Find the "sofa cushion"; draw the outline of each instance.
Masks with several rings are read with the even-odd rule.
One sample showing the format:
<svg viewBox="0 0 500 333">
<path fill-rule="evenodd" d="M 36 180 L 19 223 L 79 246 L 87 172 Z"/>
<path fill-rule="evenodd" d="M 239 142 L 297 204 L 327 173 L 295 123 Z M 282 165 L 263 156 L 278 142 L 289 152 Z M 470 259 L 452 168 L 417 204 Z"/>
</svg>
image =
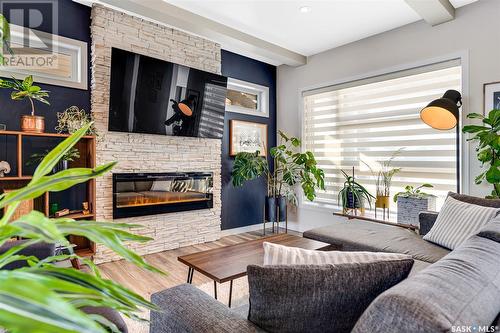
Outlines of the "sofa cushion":
<svg viewBox="0 0 500 333">
<path fill-rule="evenodd" d="M 357 220 L 352 220 L 348 221 L 338 221 L 332 222 L 330 226 L 313 229 L 303 233 L 304 237 L 332 244 L 344 251 L 364 251 L 387 252 L 409 254 L 415 259 L 432 263 L 437 261 L 449 253 L 449 250 L 424 240 L 417 234 L 409 229 L 372 222 Z"/>
<path fill-rule="evenodd" d="M 492 324 L 500 309 L 500 244 L 491 240 L 477 236 L 473 236 L 460 246 L 442 259 L 383 293 L 372 303 L 361 317 L 353 330 L 354 333 L 369 332 L 414 332 L 451 332 L 453 327 L 478 325 L 487 326 Z"/>
<path fill-rule="evenodd" d="M 263 331 L 246 319 L 247 314 L 243 317 L 233 311 L 223 304 L 191 284 L 184 284 L 155 293 L 151 297 L 151 302 L 159 307 L 161 311 L 151 311 L 150 326 L 149 333 L 218 333 L 222 332 L 255 333 Z"/>
<path fill-rule="evenodd" d="M 99 315 L 103 317 L 109 321 L 114 324 L 121 333 L 128 333 L 127 326 L 119 312 L 111 308 L 105 307 L 89 307 L 91 306 L 82 308 L 82 311 L 88 314 L 92 314 Z"/>
<path fill-rule="evenodd" d="M 450 192 L 449 191 L 448 196 L 460 201 L 485 207 L 500 208 L 500 199 L 489 199 L 478 197 L 463 194 L 453 193 L 455 192 Z"/>
<path fill-rule="evenodd" d="M 406 278 L 413 264 L 413 259 L 356 264 L 324 265 L 272 266 L 248 266 L 247 270 L 249 283 L 250 301 L 249 320 L 265 330 L 271 332 L 285 332 L 289 333 L 300 332 L 349 332 L 354 326 L 358 318 L 377 295 Z"/>
<path fill-rule="evenodd" d="M 450 196 L 446 200 L 438 216 L 436 221 L 431 229 L 423 238 L 423 239 L 445 247 L 450 249 L 454 249 L 470 237 L 478 232 L 484 225 L 490 221 L 500 213 L 500 208 L 486 207 L 457 200 Z"/>
</svg>

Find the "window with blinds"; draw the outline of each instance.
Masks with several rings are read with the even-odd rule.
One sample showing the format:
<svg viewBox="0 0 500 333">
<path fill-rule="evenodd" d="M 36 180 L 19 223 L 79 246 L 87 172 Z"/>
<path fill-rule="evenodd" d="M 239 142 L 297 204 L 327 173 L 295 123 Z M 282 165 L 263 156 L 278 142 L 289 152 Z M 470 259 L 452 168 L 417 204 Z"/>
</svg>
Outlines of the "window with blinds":
<svg viewBox="0 0 500 333">
<path fill-rule="evenodd" d="M 440 97 L 449 89 L 461 91 L 461 67 L 458 61 L 453 61 L 335 86 L 304 92 L 303 140 L 305 149 L 313 152 L 317 158 L 319 166 L 325 170 L 326 190 L 319 193 L 315 202 L 325 204 L 337 205 L 337 195 L 344 181 L 340 168 L 350 174 L 354 166 L 355 178 L 375 196 L 375 178 L 366 164 L 375 170 L 380 162 L 389 158 L 396 152 L 392 165 L 402 171 L 394 176 L 391 188 L 391 195 L 403 190 L 404 186 L 409 185 L 417 186 L 423 183 L 431 183 L 435 187 L 424 191 L 437 196 L 437 209 L 441 206 L 448 191 L 457 191 L 456 129 L 446 131 L 434 130 L 422 122 L 419 115 L 420 110 L 431 101 Z M 395 210 L 397 205 L 391 204 L 391 210 Z"/>
</svg>

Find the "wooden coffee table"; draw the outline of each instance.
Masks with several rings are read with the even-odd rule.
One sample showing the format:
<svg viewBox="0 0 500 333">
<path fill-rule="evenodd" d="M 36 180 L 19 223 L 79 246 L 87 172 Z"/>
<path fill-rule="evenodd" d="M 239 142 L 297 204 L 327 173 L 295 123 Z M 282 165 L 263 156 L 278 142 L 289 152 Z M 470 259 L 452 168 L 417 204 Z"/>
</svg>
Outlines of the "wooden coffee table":
<svg viewBox="0 0 500 333">
<path fill-rule="evenodd" d="M 262 265 L 264 256 L 263 242 L 268 242 L 287 246 L 313 250 L 325 249 L 331 246 L 329 244 L 289 234 L 278 234 L 262 238 L 220 248 L 208 250 L 178 257 L 178 260 L 188 266 L 188 273 L 187 282 L 192 283 L 194 271 L 197 271 L 208 277 L 214 281 L 214 295 L 217 300 L 217 283 L 230 282 L 229 299 L 229 308 L 231 305 L 231 301 L 233 282 L 234 279 L 247 275 L 247 266 L 253 264 Z"/>
</svg>

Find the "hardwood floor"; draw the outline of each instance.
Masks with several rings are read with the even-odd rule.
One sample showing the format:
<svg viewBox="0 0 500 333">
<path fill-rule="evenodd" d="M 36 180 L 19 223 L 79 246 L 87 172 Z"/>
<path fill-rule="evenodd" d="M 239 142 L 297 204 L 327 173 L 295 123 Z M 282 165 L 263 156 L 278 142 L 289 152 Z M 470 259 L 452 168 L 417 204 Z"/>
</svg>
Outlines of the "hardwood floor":
<svg viewBox="0 0 500 333">
<path fill-rule="evenodd" d="M 164 276 L 159 274 L 148 272 L 124 260 L 108 263 L 100 264 L 99 267 L 103 276 L 121 284 L 148 299 L 150 298 L 151 294 L 186 282 L 188 267 L 177 260 L 178 256 L 239 243 L 263 237 L 261 230 L 223 237 L 217 241 L 185 247 L 144 256 L 147 261 L 151 264 L 168 273 Z M 200 285 L 211 281 L 210 279 L 195 271 L 193 278 L 193 285 Z M 288 231 L 292 234 L 302 236 L 298 232 Z"/>
</svg>

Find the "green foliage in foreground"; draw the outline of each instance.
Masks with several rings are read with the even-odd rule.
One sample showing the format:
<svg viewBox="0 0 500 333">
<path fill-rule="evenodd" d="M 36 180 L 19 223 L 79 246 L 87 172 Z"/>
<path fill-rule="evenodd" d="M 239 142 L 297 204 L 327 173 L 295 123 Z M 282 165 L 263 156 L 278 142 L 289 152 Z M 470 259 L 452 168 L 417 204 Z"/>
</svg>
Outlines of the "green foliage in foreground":
<svg viewBox="0 0 500 333">
<path fill-rule="evenodd" d="M 10 218 L 21 201 L 38 197 L 47 191 L 58 192 L 100 176 L 113 168 L 114 162 L 99 166 L 94 169 L 76 168 L 66 170 L 50 175 L 53 168 L 64 155 L 68 153 L 87 131 L 91 123 L 72 135 L 47 154 L 38 166 L 30 183 L 25 187 L 0 196 L 0 209 L 8 206 L 0 222 L 0 246 L 13 237 L 20 237 L 28 240 L 0 255 L 0 326 L 12 333 L 41 332 L 81 332 L 92 333 L 117 332 L 117 328 L 103 317 L 96 315 L 88 315 L 81 311 L 82 306 L 104 306 L 112 308 L 131 318 L 140 319 L 137 314 L 143 309 L 155 309 L 155 306 L 140 296 L 112 281 L 102 278 L 96 266 L 91 262 L 74 254 L 66 236 L 71 235 L 83 236 L 98 244 L 102 244 L 136 265 L 152 272 L 161 272 L 148 264 L 142 258 L 124 245 L 124 241 L 147 242 L 150 238 L 135 235 L 127 231 L 135 225 L 89 221 L 77 221 L 67 218 L 49 219 L 39 212 L 33 211 L 15 221 L 9 223 Z M 41 261 L 34 257 L 28 257 L 18 254 L 21 250 L 39 241 L 65 246 L 71 254 L 54 256 Z M 77 258 L 87 263 L 91 269 L 91 274 L 69 268 L 54 265 L 58 261 Z M 6 265 L 17 260 L 26 260 L 29 266 L 11 271 L 1 269 Z"/>
</svg>

